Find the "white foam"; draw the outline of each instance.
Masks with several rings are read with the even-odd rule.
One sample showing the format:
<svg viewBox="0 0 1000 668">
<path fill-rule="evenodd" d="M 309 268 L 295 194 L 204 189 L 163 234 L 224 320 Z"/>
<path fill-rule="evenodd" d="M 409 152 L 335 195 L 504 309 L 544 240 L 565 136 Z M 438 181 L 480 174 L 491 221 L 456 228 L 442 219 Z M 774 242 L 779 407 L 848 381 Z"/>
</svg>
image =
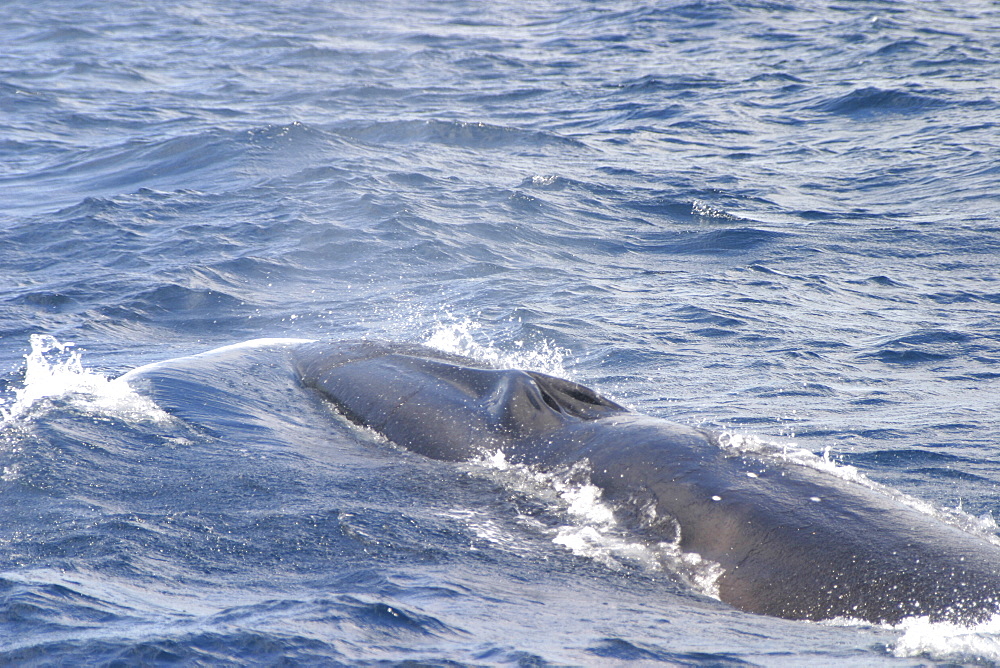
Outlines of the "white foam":
<svg viewBox="0 0 1000 668">
<path fill-rule="evenodd" d="M 75 409 L 133 420 L 148 420 L 161 421 L 169 419 L 168 415 L 157 407 L 151 400 L 138 394 L 123 379 L 112 379 L 83 367 L 80 351 L 74 349 L 74 343 L 64 343 L 49 335 L 33 334 L 30 338 L 31 351 L 25 356 L 26 366 L 23 386 L 15 390 L 13 400 L 0 408 L 0 418 L 5 424 L 27 417 L 53 399 L 66 399 Z"/>
<path fill-rule="evenodd" d="M 970 627 L 943 622 L 932 622 L 926 617 L 906 619 L 894 628 L 904 632 L 890 649 L 894 656 L 902 658 L 928 657 L 935 661 L 960 663 L 969 662 L 992 665 L 1000 662 L 1000 614 L 991 619 L 977 625 Z"/>
<path fill-rule="evenodd" d="M 694 589 L 718 599 L 718 580 L 724 571 L 718 564 L 702 559 L 699 554 L 681 552 L 679 532 L 668 541 L 652 542 L 632 539 L 627 529 L 620 526 L 611 504 L 604 499 L 601 489 L 591 482 L 589 462 L 583 461 L 565 469 L 553 471 L 541 471 L 533 467 L 510 463 L 502 451 L 497 450 L 474 462 L 492 472 L 492 477 L 509 489 L 537 498 L 564 518 L 565 522 L 556 527 L 543 528 L 552 542 L 579 556 L 590 559 L 612 570 L 636 566 L 651 572 L 666 572 L 683 577 Z M 644 509 L 650 522 L 656 521 L 655 512 L 652 507 Z"/>
<path fill-rule="evenodd" d="M 691 211 L 693 216 L 712 218 L 721 220 L 736 221 L 745 221 L 746 219 L 714 206 L 698 199 L 694 199 L 692 203 Z"/>
</svg>

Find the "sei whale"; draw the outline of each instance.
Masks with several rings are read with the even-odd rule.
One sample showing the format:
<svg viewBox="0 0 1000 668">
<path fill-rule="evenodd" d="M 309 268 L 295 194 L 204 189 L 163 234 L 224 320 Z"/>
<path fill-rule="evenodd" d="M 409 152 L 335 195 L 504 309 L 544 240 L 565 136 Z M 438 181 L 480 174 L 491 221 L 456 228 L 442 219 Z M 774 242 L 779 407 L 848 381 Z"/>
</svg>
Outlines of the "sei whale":
<svg viewBox="0 0 1000 668">
<path fill-rule="evenodd" d="M 798 620 L 854 619 L 890 624 L 915 616 L 966 624 L 984 621 L 1000 611 L 1000 548 L 991 541 L 922 512 L 869 487 L 809 466 L 721 448 L 714 433 L 634 413 L 581 385 L 539 373 L 490 367 L 474 360 L 418 346 L 369 341 L 357 343 L 308 343 L 294 347 L 293 358 L 301 383 L 329 400 L 351 421 L 369 427 L 407 449 L 438 460 L 463 461 L 500 449 L 510 461 L 548 469 L 588 461 L 592 481 L 634 524 L 666 541 L 679 537 L 680 549 L 719 564 L 718 594 L 722 601 L 740 610 Z"/>
</svg>

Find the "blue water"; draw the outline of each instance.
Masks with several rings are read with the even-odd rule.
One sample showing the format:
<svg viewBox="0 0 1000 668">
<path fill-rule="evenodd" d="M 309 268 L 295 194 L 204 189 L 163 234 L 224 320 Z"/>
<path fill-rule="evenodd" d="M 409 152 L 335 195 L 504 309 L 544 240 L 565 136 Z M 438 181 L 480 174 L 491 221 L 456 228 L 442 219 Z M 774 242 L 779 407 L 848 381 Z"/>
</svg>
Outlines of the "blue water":
<svg viewBox="0 0 1000 668">
<path fill-rule="evenodd" d="M 377 337 L 419 342 L 568 376 L 645 413 L 727 432 L 746 442 L 808 450 L 995 533 L 1000 496 L 1000 10 L 993 2 L 763 2 L 314 2 L 10 1 L 0 5 L 0 304 L 0 662 L 27 665 L 471 664 L 902 665 L 941 662 L 1000 662 L 1000 620 L 971 630 L 913 620 L 897 628 L 782 621 L 733 611 L 672 571 L 670 559 L 623 530 L 583 481 L 489 465 L 434 463 L 349 426 L 294 383 L 278 341 L 151 368 L 130 387 L 111 380 L 131 369 L 261 337 L 328 339 Z"/>
</svg>

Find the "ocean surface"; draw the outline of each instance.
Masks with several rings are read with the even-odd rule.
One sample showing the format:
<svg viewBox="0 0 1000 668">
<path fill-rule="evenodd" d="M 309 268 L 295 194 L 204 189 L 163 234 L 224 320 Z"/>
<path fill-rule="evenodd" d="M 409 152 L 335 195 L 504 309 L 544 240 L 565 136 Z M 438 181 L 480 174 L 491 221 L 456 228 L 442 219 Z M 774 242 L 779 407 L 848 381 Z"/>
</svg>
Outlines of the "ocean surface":
<svg viewBox="0 0 1000 668">
<path fill-rule="evenodd" d="M 425 459 L 350 425 L 298 384 L 285 363 L 290 340 L 379 338 L 420 343 L 571 378 L 644 413 L 729 434 L 746 449 L 775 444 L 926 502 L 928 512 L 957 517 L 996 535 L 1000 493 L 1000 4 L 983 0 L 809 0 L 324 2 L 7 0 L 0 9 L 0 663 L 14 665 L 465 665 L 896 666 L 1000 663 L 1000 619 L 970 629 L 913 618 L 895 627 L 786 621 L 735 611 L 676 574 L 670 554 L 633 536 L 586 479 L 486 462 L 450 465 Z"/>
</svg>

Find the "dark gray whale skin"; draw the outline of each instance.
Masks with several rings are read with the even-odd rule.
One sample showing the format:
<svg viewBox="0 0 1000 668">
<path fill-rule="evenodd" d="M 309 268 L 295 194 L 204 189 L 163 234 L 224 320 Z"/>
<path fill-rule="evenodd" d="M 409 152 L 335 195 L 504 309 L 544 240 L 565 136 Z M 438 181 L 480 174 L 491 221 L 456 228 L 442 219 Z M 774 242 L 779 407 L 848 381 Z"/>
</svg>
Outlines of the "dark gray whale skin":
<svg viewBox="0 0 1000 668">
<path fill-rule="evenodd" d="M 372 428 L 400 446 L 434 459 L 461 462 L 501 448 L 509 461 L 549 468 L 589 461 L 592 480 L 638 532 L 655 540 L 680 540 L 681 549 L 717 563 L 725 570 L 717 582 L 720 600 L 745 611 L 791 619 L 820 620 L 842 617 L 889 624 L 914 616 L 965 624 L 980 622 L 1000 611 L 1000 546 L 910 507 L 880 492 L 811 467 L 723 450 L 712 433 L 633 413 L 579 384 L 533 372 L 495 369 L 468 359 L 422 347 L 371 341 L 356 343 L 312 343 L 298 347 L 293 356 L 302 384 L 319 391 L 354 422 Z"/>
</svg>

